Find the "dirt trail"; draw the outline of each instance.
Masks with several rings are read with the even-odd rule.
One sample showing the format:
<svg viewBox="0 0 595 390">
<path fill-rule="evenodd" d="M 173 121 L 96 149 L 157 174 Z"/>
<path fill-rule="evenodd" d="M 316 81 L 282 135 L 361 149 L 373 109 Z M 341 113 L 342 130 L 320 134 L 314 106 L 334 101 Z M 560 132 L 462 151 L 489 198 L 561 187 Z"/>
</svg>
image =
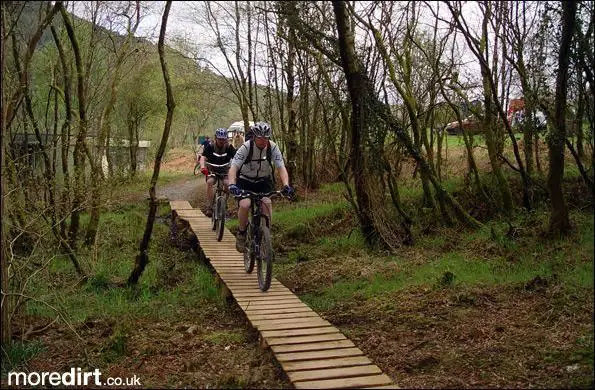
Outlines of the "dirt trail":
<svg viewBox="0 0 595 390">
<path fill-rule="evenodd" d="M 194 207 L 201 205 L 206 194 L 206 189 L 204 176 L 200 175 L 194 176 L 193 171 L 195 161 L 191 150 L 183 149 L 173 149 L 167 153 L 166 159 L 162 162 L 161 171 L 165 173 L 185 174 L 184 178 L 168 184 L 156 188 L 158 198 L 165 197 L 171 200 L 187 200 Z"/>
<path fill-rule="evenodd" d="M 156 190 L 158 198 L 166 197 L 169 200 L 187 200 L 194 207 L 198 207 L 204 196 L 206 190 L 204 178 L 203 176 L 199 176 L 195 177 L 193 176 L 162 186 L 157 186 Z"/>
</svg>

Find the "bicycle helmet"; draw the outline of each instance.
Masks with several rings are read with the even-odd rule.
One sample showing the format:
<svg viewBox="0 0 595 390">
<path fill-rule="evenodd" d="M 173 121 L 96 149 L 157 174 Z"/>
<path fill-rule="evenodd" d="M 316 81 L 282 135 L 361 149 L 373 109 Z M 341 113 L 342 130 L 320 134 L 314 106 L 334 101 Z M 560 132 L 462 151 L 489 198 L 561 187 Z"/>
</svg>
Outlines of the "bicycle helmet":
<svg viewBox="0 0 595 390">
<path fill-rule="evenodd" d="M 270 125 L 266 122 L 256 122 L 252 128 L 252 133 L 254 137 L 261 137 L 270 138 L 271 136 L 272 131 Z"/>
<path fill-rule="evenodd" d="M 227 133 L 227 129 L 225 128 L 217 128 L 215 132 L 215 138 L 218 139 L 226 139 L 228 138 Z"/>
</svg>

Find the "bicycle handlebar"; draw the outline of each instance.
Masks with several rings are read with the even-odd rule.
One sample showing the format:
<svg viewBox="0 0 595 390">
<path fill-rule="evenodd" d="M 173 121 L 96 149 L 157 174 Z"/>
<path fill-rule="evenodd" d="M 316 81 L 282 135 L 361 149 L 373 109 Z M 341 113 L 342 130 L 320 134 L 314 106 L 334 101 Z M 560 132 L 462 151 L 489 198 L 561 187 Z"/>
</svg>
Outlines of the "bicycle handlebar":
<svg viewBox="0 0 595 390">
<path fill-rule="evenodd" d="M 230 166 L 230 162 L 228 162 L 224 164 L 215 164 L 207 162 L 205 162 L 205 164 L 211 166 L 209 167 L 215 168 L 215 171 L 214 172 L 210 172 L 208 176 L 211 177 L 220 176 L 224 176 L 228 173 L 227 172 L 223 173 L 224 172 L 218 172 L 216 169 L 227 168 Z"/>
<path fill-rule="evenodd" d="M 265 197 L 272 197 L 276 196 L 285 197 L 289 199 L 289 197 L 285 195 L 282 191 L 273 191 L 266 193 L 257 193 L 247 190 L 241 190 L 241 194 L 233 197 L 239 200 L 247 198 L 258 200 L 259 200 Z"/>
<path fill-rule="evenodd" d="M 215 168 L 221 168 L 228 167 L 230 164 L 230 162 L 228 162 L 224 164 L 215 164 L 207 162 L 205 162 L 205 164 L 211 166 Z"/>
</svg>

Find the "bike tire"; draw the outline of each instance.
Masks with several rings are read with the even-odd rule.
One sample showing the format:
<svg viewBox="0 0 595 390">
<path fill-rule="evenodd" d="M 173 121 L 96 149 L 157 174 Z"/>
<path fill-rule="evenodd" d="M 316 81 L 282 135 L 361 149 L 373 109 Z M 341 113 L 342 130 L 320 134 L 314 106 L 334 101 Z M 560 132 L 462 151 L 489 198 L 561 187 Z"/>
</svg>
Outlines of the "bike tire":
<svg viewBox="0 0 595 390">
<path fill-rule="evenodd" d="M 272 276 L 273 251 L 269 228 L 265 226 L 260 226 L 260 234 L 259 252 L 256 257 L 257 273 L 258 281 L 260 290 L 264 292 L 268 290 L 271 284 Z"/>
<path fill-rule="evenodd" d="M 224 229 L 226 213 L 226 200 L 224 196 L 220 196 L 217 200 L 217 204 L 216 231 L 216 235 L 217 241 L 221 241 L 224 233 Z"/>
<path fill-rule="evenodd" d="M 200 164 L 196 164 L 194 168 L 194 176 L 196 176 L 200 174 L 201 172 L 200 168 Z"/>
<path fill-rule="evenodd" d="M 212 230 L 215 231 L 216 231 L 217 227 L 217 207 L 216 196 L 213 196 L 213 200 L 211 204 L 211 214 Z"/>
<path fill-rule="evenodd" d="M 252 229 L 249 223 L 246 232 L 246 241 L 244 254 L 243 254 L 245 270 L 248 273 L 252 273 L 254 268 L 255 262 L 256 257 L 254 252 L 254 248 L 252 244 L 253 239 L 252 234 Z"/>
</svg>

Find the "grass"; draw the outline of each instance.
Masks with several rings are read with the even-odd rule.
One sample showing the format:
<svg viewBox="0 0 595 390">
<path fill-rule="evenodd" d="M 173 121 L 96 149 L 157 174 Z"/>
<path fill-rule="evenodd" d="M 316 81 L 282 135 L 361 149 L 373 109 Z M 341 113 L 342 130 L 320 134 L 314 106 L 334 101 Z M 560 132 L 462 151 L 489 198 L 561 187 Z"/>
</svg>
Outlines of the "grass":
<svg viewBox="0 0 595 390">
<path fill-rule="evenodd" d="M 43 343 L 36 341 L 32 341 L 30 342 L 14 342 L 7 346 L 3 346 L 2 350 L 1 369 L 1 374 L 4 378 L 9 372 L 22 370 L 30 359 L 45 349 Z"/>
<path fill-rule="evenodd" d="M 143 234 L 146 217 L 143 213 L 145 205 L 130 205 L 114 211 L 102 214 L 99 231 L 97 248 L 81 248 L 79 258 L 91 276 L 89 281 L 81 290 L 71 289 L 68 294 L 54 288 L 51 281 L 58 281 L 66 286 L 75 284 L 77 277 L 69 260 L 62 257 L 55 259 L 46 270 L 46 277 L 33 281 L 31 285 L 31 294 L 43 301 L 53 302 L 57 308 L 68 315 L 70 320 L 76 322 L 92 317 L 100 317 L 106 315 L 111 317 L 150 316 L 176 316 L 179 307 L 187 308 L 195 306 L 199 302 L 206 302 L 223 306 L 223 300 L 217 287 L 213 276 L 206 267 L 197 263 L 191 254 L 174 249 L 168 241 L 169 228 L 159 221 L 155 222 L 152 242 L 149 249 L 150 263 L 143 274 L 137 287 L 133 288 L 112 287 L 112 281 L 125 281 L 131 272 L 138 249 L 138 242 Z M 54 318 L 56 313 L 51 308 L 41 303 L 32 303 L 27 306 L 27 313 Z M 183 275 L 191 275 L 184 279 Z"/>
<path fill-rule="evenodd" d="M 324 311 L 334 307 L 341 302 L 385 296 L 394 292 L 422 287 L 431 289 L 449 287 L 461 289 L 480 286 L 523 285 L 538 277 L 560 284 L 568 291 L 590 289 L 594 287 L 593 240 L 594 226 L 592 215 L 576 212 L 572 213 L 571 218 L 575 225 L 575 230 L 571 237 L 552 243 L 550 239 L 539 235 L 547 226 L 550 211 L 538 210 L 531 213 L 517 212 L 511 224 L 519 230 L 515 236 L 508 236 L 510 226 L 507 221 L 491 220 L 478 230 L 461 230 L 461 228 L 441 229 L 435 234 L 420 234 L 412 251 L 426 260 L 414 263 L 403 256 L 385 256 L 375 261 L 378 272 L 357 277 L 360 272 L 357 265 L 351 270 L 342 270 L 338 275 L 349 273 L 353 277 L 333 279 L 332 285 L 323 285 L 307 290 L 303 297 L 315 309 Z M 341 232 L 314 239 L 310 245 L 301 245 L 278 261 L 277 274 L 283 276 L 291 275 L 296 264 L 316 259 L 321 266 L 320 273 L 339 272 L 324 266 L 320 259 L 339 256 L 369 257 L 373 252 L 365 248 L 364 241 L 358 229 L 346 234 Z M 313 204 L 305 219 L 310 222 L 332 212 L 333 208 L 326 204 Z M 284 216 L 283 226 L 299 225 L 304 220 L 294 211 L 281 210 L 277 213 Z M 393 262 L 399 266 L 399 272 L 387 272 L 381 265 Z M 455 188 L 461 184 L 459 180 L 453 180 L 444 184 L 450 188 Z M 404 187 L 403 193 L 413 198 L 416 190 Z"/>
<path fill-rule="evenodd" d="M 205 338 L 206 340 L 214 344 L 227 344 L 240 343 L 244 341 L 245 337 L 243 332 L 231 331 L 218 331 L 208 334 Z"/>
</svg>

